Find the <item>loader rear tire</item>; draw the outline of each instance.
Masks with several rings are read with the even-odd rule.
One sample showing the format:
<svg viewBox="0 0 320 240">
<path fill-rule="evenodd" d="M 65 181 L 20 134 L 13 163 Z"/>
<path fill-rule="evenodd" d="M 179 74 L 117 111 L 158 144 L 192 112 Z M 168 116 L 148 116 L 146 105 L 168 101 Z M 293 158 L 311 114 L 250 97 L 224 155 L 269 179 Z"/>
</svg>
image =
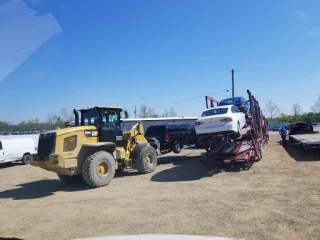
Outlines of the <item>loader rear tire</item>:
<svg viewBox="0 0 320 240">
<path fill-rule="evenodd" d="M 150 145 L 146 145 L 146 146 L 142 148 L 136 159 L 134 159 L 135 164 L 138 171 L 138 172 L 143 174 L 150 173 L 154 171 L 157 165 L 157 154 L 154 148 Z"/>
<path fill-rule="evenodd" d="M 109 153 L 105 151 L 100 151 L 88 156 L 85 160 L 82 167 L 82 175 L 85 182 L 91 187 L 92 187 L 96 188 L 105 186 L 109 184 L 113 178 L 115 174 L 115 161 L 112 155 Z"/>
</svg>

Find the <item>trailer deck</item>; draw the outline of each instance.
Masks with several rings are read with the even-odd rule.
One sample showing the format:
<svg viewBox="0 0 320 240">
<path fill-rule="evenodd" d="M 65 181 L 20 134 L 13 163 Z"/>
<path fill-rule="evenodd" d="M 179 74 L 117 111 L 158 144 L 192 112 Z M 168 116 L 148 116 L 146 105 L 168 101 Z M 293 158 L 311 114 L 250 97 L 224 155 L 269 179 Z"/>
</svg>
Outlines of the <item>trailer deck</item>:
<svg viewBox="0 0 320 240">
<path fill-rule="evenodd" d="M 300 143 L 301 146 L 304 152 L 308 153 L 310 149 L 319 149 L 320 151 L 320 133 L 318 132 L 314 133 L 308 134 L 290 135 L 289 134 L 289 139 L 294 142 Z"/>
<path fill-rule="evenodd" d="M 320 144 L 320 133 L 317 133 L 313 134 L 306 134 L 294 135 L 290 135 L 289 137 L 300 143 L 307 144 L 312 144 L 310 145 L 316 144 Z"/>
</svg>

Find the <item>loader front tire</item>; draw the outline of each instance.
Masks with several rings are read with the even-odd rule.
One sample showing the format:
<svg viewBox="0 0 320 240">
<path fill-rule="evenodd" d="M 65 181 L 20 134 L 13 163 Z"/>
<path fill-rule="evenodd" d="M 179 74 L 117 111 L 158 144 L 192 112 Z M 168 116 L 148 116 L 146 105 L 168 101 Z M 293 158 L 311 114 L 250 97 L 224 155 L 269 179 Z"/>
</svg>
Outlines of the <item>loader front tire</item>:
<svg viewBox="0 0 320 240">
<path fill-rule="evenodd" d="M 154 171 L 157 165 L 157 154 L 155 149 L 150 145 L 146 145 L 146 146 L 142 148 L 136 159 L 134 159 L 135 164 L 138 171 L 138 172 L 143 174 L 150 173 Z"/>
<path fill-rule="evenodd" d="M 105 151 L 100 151 L 88 156 L 85 160 L 82 167 L 82 175 L 84 180 L 90 187 L 94 187 L 96 188 L 105 186 L 109 184 L 113 178 L 115 174 L 115 161 L 112 155 L 109 153 Z"/>
</svg>

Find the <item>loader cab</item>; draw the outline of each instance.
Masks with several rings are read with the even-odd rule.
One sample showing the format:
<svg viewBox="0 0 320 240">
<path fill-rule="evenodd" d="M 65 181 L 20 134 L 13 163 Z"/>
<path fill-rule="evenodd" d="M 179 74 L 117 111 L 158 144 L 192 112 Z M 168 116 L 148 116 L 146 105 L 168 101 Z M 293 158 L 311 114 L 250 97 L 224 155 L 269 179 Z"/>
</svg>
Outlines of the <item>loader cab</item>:
<svg viewBox="0 0 320 240">
<path fill-rule="evenodd" d="M 78 110 L 82 113 L 80 119 L 75 110 L 75 115 L 76 123 L 78 122 L 82 126 L 97 126 L 97 133 L 99 142 L 115 142 L 117 147 L 123 147 L 123 139 L 121 123 L 120 117 L 122 112 L 127 116 L 126 111 L 120 108 L 116 107 L 93 107 L 95 108 L 90 108 Z"/>
</svg>

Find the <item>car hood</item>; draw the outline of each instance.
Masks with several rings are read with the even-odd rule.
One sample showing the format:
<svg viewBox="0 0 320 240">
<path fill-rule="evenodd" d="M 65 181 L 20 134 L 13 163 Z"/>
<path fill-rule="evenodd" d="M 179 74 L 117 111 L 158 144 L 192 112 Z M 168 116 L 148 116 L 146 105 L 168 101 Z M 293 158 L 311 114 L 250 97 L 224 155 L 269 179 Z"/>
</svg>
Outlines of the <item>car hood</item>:
<svg viewBox="0 0 320 240">
<path fill-rule="evenodd" d="M 209 236 L 189 235 L 185 235 L 165 234 L 151 234 L 147 235 L 127 235 L 115 236 L 97 237 L 89 238 L 73 239 L 76 240 L 239 240 L 241 239 L 235 238 L 231 238 L 217 237 Z"/>
</svg>

